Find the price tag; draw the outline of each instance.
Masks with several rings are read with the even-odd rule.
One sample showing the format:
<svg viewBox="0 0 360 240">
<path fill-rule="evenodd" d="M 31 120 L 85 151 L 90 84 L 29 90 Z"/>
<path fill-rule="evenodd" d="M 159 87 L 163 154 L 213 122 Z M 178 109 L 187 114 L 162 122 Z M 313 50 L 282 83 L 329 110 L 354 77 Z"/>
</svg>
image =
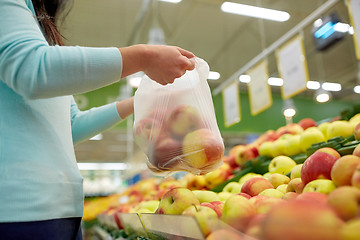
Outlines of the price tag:
<svg viewBox="0 0 360 240">
<path fill-rule="evenodd" d="M 263 61 L 246 73 L 250 76 L 251 80 L 248 84 L 248 87 L 250 103 L 251 114 L 254 116 L 258 114 L 268 108 L 272 105 L 272 98 L 271 91 L 270 87 L 267 82 L 268 78 L 268 66 L 266 61 Z"/>
<path fill-rule="evenodd" d="M 280 75 L 283 80 L 282 93 L 282 99 L 288 99 L 292 97 L 305 90 L 306 90 L 306 84 L 309 78 L 308 75 L 308 71 L 304 48 L 303 38 L 299 35 L 290 41 L 282 47 L 276 52 L 278 68 Z"/>
<path fill-rule="evenodd" d="M 224 117 L 225 126 L 228 127 L 237 123 L 240 122 L 241 118 L 240 111 L 240 97 L 239 90 L 238 81 L 234 81 L 234 83 L 230 84 L 230 85 L 223 89 L 222 94 L 223 101 Z"/>
<path fill-rule="evenodd" d="M 347 4 L 349 13 L 351 26 L 353 26 L 354 32 L 353 36 L 356 53 L 357 59 L 360 60 L 360 15 L 360 0 L 347 0 Z"/>
</svg>

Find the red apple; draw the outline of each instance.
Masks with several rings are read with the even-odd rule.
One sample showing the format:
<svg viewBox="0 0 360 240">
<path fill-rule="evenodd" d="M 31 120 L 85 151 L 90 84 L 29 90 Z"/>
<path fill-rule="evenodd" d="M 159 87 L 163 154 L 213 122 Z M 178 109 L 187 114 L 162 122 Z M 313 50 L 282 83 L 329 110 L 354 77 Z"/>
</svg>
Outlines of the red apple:
<svg viewBox="0 0 360 240">
<path fill-rule="evenodd" d="M 353 135 L 354 133 L 354 137 L 356 140 L 360 140 L 360 123 L 357 123 L 354 128 Z"/>
<path fill-rule="evenodd" d="M 189 166 L 191 168 L 198 169 L 200 174 L 203 174 L 211 171 L 215 169 L 220 165 L 221 161 L 224 151 L 224 145 L 221 137 L 214 134 L 211 130 L 203 128 L 203 129 L 196 130 L 187 134 L 183 141 L 182 148 L 184 159 L 184 164 Z"/>
<path fill-rule="evenodd" d="M 352 181 L 352 186 L 357 187 L 359 190 L 360 188 L 360 166 L 359 164 L 356 168 L 354 174 L 353 172 Z"/>
<path fill-rule="evenodd" d="M 303 164 L 301 171 L 301 177 L 302 181 L 305 185 L 311 181 L 318 179 L 331 179 L 331 170 L 334 164 L 337 159 L 338 158 L 333 155 L 328 153 L 322 152 L 315 152 L 307 158 Z"/>
<path fill-rule="evenodd" d="M 298 123 L 304 130 L 310 127 L 316 127 L 317 125 L 317 123 L 315 122 L 316 121 L 310 118 L 305 118 L 301 120 Z"/>
<path fill-rule="evenodd" d="M 328 195 L 322 193 L 316 192 L 304 192 L 296 197 L 296 200 L 304 201 L 308 201 L 312 203 L 327 204 L 328 199 Z"/>
<path fill-rule="evenodd" d="M 335 150 L 335 149 L 328 147 L 325 147 L 321 148 L 315 151 L 318 152 L 323 152 L 328 153 L 334 156 L 338 159 L 341 157 L 340 153 Z"/>
<path fill-rule="evenodd" d="M 204 202 L 200 204 L 200 206 L 204 206 L 208 207 L 212 209 L 217 213 L 219 219 L 222 215 L 223 207 L 224 206 L 224 202 L 220 201 L 213 201 L 211 202 Z"/>
<path fill-rule="evenodd" d="M 329 194 L 328 199 L 328 204 L 335 210 L 339 217 L 346 221 L 350 220 L 350 219 L 358 217 L 360 212 L 360 190 L 354 187 L 350 186 L 342 186 L 337 188 Z"/>
<path fill-rule="evenodd" d="M 173 138 L 167 137 L 166 138 L 162 138 L 155 142 L 153 148 L 149 149 L 149 153 L 148 155 L 150 163 L 155 167 L 161 170 L 175 170 L 174 167 L 180 163 L 181 159 L 182 152 L 181 149 L 181 143 Z"/>
<path fill-rule="evenodd" d="M 255 239 L 261 239 L 261 231 L 263 222 L 266 216 L 266 214 L 256 214 L 249 222 L 249 223 L 245 232 L 247 236 L 249 236 Z"/>
<path fill-rule="evenodd" d="M 230 229 L 225 229 L 225 228 L 223 229 L 219 229 L 212 232 L 206 237 L 206 240 L 246 240 L 247 238 L 245 237 L 240 233 Z"/>
<path fill-rule="evenodd" d="M 360 144 L 358 144 L 353 151 L 353 153 L 352 154 L 356 156 L 360 157 Z"/>
<path fill-rule="evenodd" d="M 147 153 L 149 145 L 153 142 L 159 138 L 159 136 L 164 134 L 163 127 L 163 123 L 153 118 L 145 118 L 134 124 L 134 130 L 134 139 L 141 149 Z"/>
<path fill-rule="evenodd" d="M 175 137 L 181 139 L 187 134 L 198 129 L 202 128 L 204 125 L 202 118 L 198 110 L 194 107 L 190 105 L 180 105 L 171 112 L 168 117 L 166 122 L 169 132 Z"/>
<path fill-rule="evenodd" d="M 341 220 L 336 215 L 331 208 L 325 205 L 313 203 L 306 201 L 299 201 L 295 200 L 293 201 L 287 201 L 281 205 L 277 206 L 268 213 L 263 222 L 263 229 L 262 233 L 263 239 L 270 240 L 316 240 L 341 240 L 341 228 L 343 224 Z"/>
<path fill-rule="evenodd" d="M 352 176 L 355 171 L 356 167 L 360 164 L 360 157 L 353 155 L 345 155 L 338 159 L 334 164 L 331 171 L 331 178 L 333 182 L 334 182 L 336 186 L 351 185 Z"/>
<path fill-rule="evenodd" d="M 223 163 L 219 168 L 206 174 L 205 175 L 206 185 L 208 189 L 211 189 L 217 186 L 226 180 L 232 172 L 231 173 L 231 169 L 229 165 L 225 163 Z"/>
<path fill-rule="evenodd" d="M 249 220 L 255 215 L 256 211 L 256 210 L 252 203 L 246 198 L 242 196 L 236 195 L 234 195 L 229 198 L 226 201 L 223 208 L 223 213 L 221 219 L 223 221 L 239 231 L 243 231 L 245 230 Z"/>
<path fill-rule="evenodd" d="M 244 183 L 241 189 L 241 192 L 245 193 L 253 197 L 254 196 L 258 195 L 261 192 L 266 189 L 272 189 L 274 188 L 270 181 L 262 177 L 254 177 L 252 178 L 251 178 Z"/>
<path fill-rule="evenodd" d="M 293 178 L 295 179 L 291 179 L 287 186 L 286 192 L 295 192 L 299 194 L 302 193 L 305 186 L 305 185 L 302 180 L 301 178 Z"/>
</svg>

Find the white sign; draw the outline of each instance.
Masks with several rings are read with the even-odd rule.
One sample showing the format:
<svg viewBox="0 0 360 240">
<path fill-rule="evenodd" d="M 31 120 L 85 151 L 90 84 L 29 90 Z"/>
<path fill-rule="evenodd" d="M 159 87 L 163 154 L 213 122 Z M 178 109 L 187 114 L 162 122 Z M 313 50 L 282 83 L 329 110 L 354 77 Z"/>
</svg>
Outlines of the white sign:
<svg viewBox="0 0 360 240">
<path fill-rule="evenodd" d="M 233 81 L 235 82 L 231 84 L 224 89 L 223 88 L 222 95 L 223 100 L 224 118 L 225 126 L 228 127 L 239 122 L 240 122 L 241 118 L 240 113 L 240 105 L 239 90 L 238 81 Z"/>
<path fill-rule="evenodd" d="M 306 84 L 309 78 L 306 60 L 304 52 L 303 39 L 299 35 L 279 49 L 276 53 L 279 73 L 283 80 L 282 93 L 283 99 L 288 99 L 301 92 L 306 90 Z"/>
<path fill-rule="evenodd" d="M 357 59 L 360 60 L 360 15 L 360 0 L 347 0 L 347 4 L 349 12 L 350 18 L 350 22 L 353 27 L 354 31 L 353 38 L 354 38 L 354 42 L 356 53 Z"/>
<path fill-rule="evenodd" d="M 266 109 L 272 105 L 272 98 L 271 91 L 270 87 L 267 82 L 268 78 L 268 65 L 266 61 L 262 61 L 262 62 L 253 68 L 247 73 L 250 77 L 250 82 L 248 83 L 248 87 L 250 103 L 251 114 L 254 116 L 258 114 Z"/>
</svg>

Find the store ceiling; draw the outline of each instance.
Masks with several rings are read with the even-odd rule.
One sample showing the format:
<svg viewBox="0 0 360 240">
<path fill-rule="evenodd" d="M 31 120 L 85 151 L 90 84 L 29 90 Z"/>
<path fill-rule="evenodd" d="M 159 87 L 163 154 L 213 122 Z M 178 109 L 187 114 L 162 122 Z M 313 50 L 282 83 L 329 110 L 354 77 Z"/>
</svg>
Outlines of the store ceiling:
<svg viewBox="0 0 360 240">
<path fill-rule="evenodd" d="M 183 0 L 179 3 L 175 4 L 153 0 L 74 0 L 72 8 L 63 25 L 62 31 L 67 40 L 67 44 L 89 46 L 111 46 L 122 47 L 138 43 L 147 43 L 149 39 L 149 29 L 159 25 L 164 32 L 166 44 L 179 46 L 189 50 L 209 63 L 211 70 L 219 72 L 222 77 L 216 81 L 209 81 L 211 87 L 215 88 L 222 82 L 226 80 L 257 55 L 264 49 L 269 46 L 327 1 L 321 0 L 238 0 L 232 2 L 259 6 L 288 12 L 291 16 L 287 22 L 275 22 L 221 12 L 222 0 Z M 311 32 L 313 26 L 307 26 L 301 33 L 304 37 L 310 80 L 342 83 L 343 91 L 332 94 L 337 99 L 357 101 L 359 97 L 351 91 L 357 83 L 358 64 L 355 56 L 352 36 L 348 35 L 341 41 L 325 52 L 316 51 Z M 345 1 L 340 0 L 325 14 L 336 12 L 343 22 L 350 23 Z M 269 72 L 270 76 L 279 76 L 274 53 L 268 56 Z M 314 94 L 314 90 L 308 90 L 301 95 L 311 96 Z M 274 93 L 279 93 L 279 87 L 271 87 Z M 246 90 L 246 84 L 241 84 L 241 90 Z"/>
<path fill-rule="evenodd" d="M 276 22 L 225 13 L 220 10 L 223 0 L 183 0 L 177 4 L 146 0 L 74 0 L 72 8 L 62 26 L 62 33 L 67 39 L 67 44 L 72 45 L 103 47 L 109 46 L 122 47 L 134 44 L 149 42 L 149 30 L 156 26 L 160 26 L 164 32 L 166 45 L 176 45 L 191 51 L 208 62 L 212 71 L 220 72 L 221 78 L 216 81 L 209 81 L 210 87 L 215 88 L 228 79 L 243 66 L 299 23 L 327 1 L 323 0 L 234 0 L 234 2 L 265 7 L 285 11 L 292 15 L 287 22 Z M 358 68 L 352 36 L 348 34 L 344 39 L 325 52 L 316 51 L 311 32 L 313 26 L 306 26 L 301 33 L 304 38 L 307 62 L 309 70 L 310 80 L 341 83 L 344 90 L 332 94 L 337 100 L 355 101 L 359 100 L 360 95 L 353 93 L 353 88 L 357 83 Z M 104 136 L 110 141 L 100 144 L 89 141 L 76 146 L 78 161 L 117 161 L 128 158 L 125 151 L 120 150 L 127 143 L 120 143 L 116 132 Z M 350 23 L 345 1 L 339 0 L 326 14 L 336 12 L 343 22 Z M 275 77 L 279 76 L 274 53 L 268 56 L 269 74 Z M 312 98 L 315 90 L 308 90 L 300 94 Z M 280 87 L 272 87 L 272 93 L 279 93 Z M 246 85 L 242 83 L 240 87 L 241 91 L 246 91 Z M 117 149 L 108 149 L 110 145 L 118 145 Z"/>
</svg>

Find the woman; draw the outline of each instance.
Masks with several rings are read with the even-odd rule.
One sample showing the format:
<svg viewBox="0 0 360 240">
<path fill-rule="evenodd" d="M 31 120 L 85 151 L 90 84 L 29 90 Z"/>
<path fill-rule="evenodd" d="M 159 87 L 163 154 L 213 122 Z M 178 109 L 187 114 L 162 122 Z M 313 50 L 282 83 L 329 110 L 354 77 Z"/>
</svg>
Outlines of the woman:
<svg viewBox="0 0 360 240">
<path fill-rule="evenodd" d="M 34 239 L 38 240 L 69 239 L 81 239 L 80 223 L 83 210 L 82 178 L 76 164 L 73 145 L 109 128 L 133 112 L 133 102 L 132 98 L 83 112 L 79 111 L 71 95 L 96 89 L 116 82 L 120 79 L 138 71 L 143 71 L 151 78 L 164 85 L 194 68 L 194 63 L 190 59 L 195 55 L 178 47 L 164 46 L 136 45 L 123 48 L 96 48 L 63 46 L 62 40 L 55 24 L 59 10 L 66 2 L 59 0 L 0 0 L 0 180 L 0 239 Z"/>
</svg>

